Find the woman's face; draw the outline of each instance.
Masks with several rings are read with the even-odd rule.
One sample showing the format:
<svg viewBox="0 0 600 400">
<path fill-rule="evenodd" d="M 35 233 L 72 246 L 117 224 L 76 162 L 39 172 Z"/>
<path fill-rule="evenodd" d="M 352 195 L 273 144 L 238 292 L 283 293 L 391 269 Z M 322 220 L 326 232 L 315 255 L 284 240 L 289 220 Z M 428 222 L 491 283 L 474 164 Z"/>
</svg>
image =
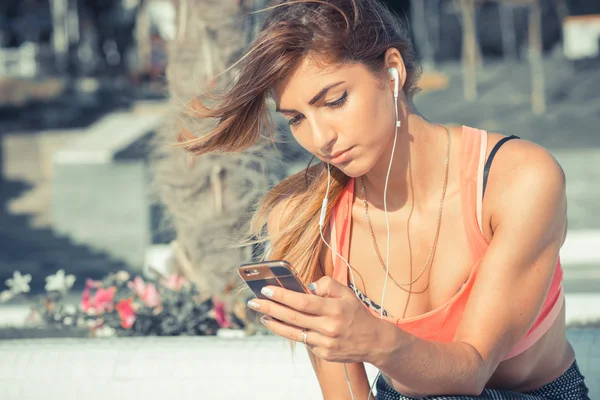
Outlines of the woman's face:
<svg viewBox="0 0 600 400">
<path fill-rule="evenodd" d="M 367 173 L 390 147 L 390 143 L 395 132 L 395 115 L 393 93 L 389 82 L 375 76 L 363 64 L 341 64 L 325 67 L 319 66 L 305 58 L 291 74 L 274 88 L 273 95 L 278 111 L 287 119 L 292 133 L 299 144 L 318 158 L 335 166 L 351 177 L 358 177 Z"/>
</svg>

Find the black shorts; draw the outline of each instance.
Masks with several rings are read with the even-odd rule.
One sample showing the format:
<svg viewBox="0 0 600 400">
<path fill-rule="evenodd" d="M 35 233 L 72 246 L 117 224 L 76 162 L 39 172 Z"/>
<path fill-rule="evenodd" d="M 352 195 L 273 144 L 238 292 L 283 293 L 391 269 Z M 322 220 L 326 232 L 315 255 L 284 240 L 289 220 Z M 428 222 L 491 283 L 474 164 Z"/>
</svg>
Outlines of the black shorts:
<svg viewBox="0 0 600 400">
<path fill-rule="evenodd" d="M 588 389 L 585 384 L 584 379 L 575 361 L 570 368 L 562 375 L 552 382 L 537 389 L 526 392 L 512 392 L 507 390 L 485 389 L 480 396 L 449 395 L 439 396 L 429 396 L 422 399 L 441 400 L 468 400 L 472 399 L 502 400 L 590 400 L 588 396 Z M 413 400 L 413 398 L 405 396 L 395 390 L 380 376 L 376 384 L 377 393 L 376 400 Z"/>
</svg>

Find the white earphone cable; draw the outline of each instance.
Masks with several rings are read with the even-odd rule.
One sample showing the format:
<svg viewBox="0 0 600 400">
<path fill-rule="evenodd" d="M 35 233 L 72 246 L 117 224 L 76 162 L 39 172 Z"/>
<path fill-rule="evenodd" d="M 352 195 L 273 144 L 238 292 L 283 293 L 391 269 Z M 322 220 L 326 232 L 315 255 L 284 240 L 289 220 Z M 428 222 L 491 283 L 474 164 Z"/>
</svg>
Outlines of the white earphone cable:
<svg viewBox="0 0 600 400">
<path fill-rule="evenodd" d="M 394 139 L 390 161 L 388 167 L 384 189 L 384 210 L 386 222 L 387 232 L 386 263 L 386 275 L 384 281 L 380 309 L 380 318 L 383 318 L 385 295 L 389 275 L 390 255 L 390 227 L 387 206 L 387 189 L 397 141 L 397 128 L 401 126 L 398 117 L 398 96 L 396 91 L 394 94 L 395 116 L 395 132 Z M 331 177 L 330 164 L 327 162 L 327 187 L 325 196 L 323 200 L 321 210 L 319 222 L 319 233 L 322 241 L 331 251 L 336 256 L 343 260 L 349 270 L 351 282 L 355 282 L 352 268 L 349 263 L 338 251 L 333 249 L 326 240 L 323 234 L 323 229 L 325 221 L 328 202 L 328 198 L 331 184 Z M 350 392 L 351 399 L 355 400 L 347 369 L 346 363 L 344 363 L 346 378 Z M 371 399 L 373 389 L 381 373 L 379 370 L 373 382 L 370 386 L 369 395 L 367 400 Z M 357 293 L 355 292 L 356 297 L 360 299 Z"/>
<path fill-rule="evenodd" d="M 321 239 L 326 246 L 331 250 L 331 252 L 344 261 L 350 273 L 351 277 L 351 280 L 354 284 L 354 277 L 352 269 L 349 263 L 338 251 L 333 249 L 331 245 L 327 242 L 323 234 L 324 221 L 328 199 L 331 177 L 330 170 L 330 166 L 331 165 L 327 164 L 328 172 L 328 179 L 327 190 L 326 195 L 323 201 L 322 209 L 321 214 L 319 225 L 319 231 Z M 352 400 L 356 400 L 355 399 L 353 391 L 350 381 L 349 377 L 346 363 L 344 363 L 344 368 L 347 382 Z M 371 399 L 372 392 L 374 387 L 381 372 L 379 371 L 370 387 L 369 395 L 367 400 Z M 360 299 L 355 291 L 356 297 Z"/>
<path fill-rule="evenodd" d="M 386 289 L 389 276 L 390 257 L 391 237 L 389 220 L 387 206 L 387 192 L 389 180 L 390 175 L 397 141 L 398 113 L 397 95 L 394 96 L 395 110 L 395 132 L 393 144 L 392 151 L 388 168 L 384 190 L 384 211 L 386 222 L 387 233 L 386 256 L 386 275 L 384 281 L 381 300 L 380 305 L 380 309 L 381 317 L 383 317 L 384 306 Z"/>
</svg>

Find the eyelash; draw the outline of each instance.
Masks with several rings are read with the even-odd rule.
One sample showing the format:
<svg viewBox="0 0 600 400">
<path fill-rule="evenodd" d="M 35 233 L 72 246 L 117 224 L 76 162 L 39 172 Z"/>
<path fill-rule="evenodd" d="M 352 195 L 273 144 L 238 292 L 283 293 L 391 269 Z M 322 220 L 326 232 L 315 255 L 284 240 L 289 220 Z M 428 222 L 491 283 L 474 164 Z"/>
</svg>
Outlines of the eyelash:
<svg viewBox="0 0 600 400">
<path fill-rule="evenodd" d="M 338 99 L 332 102 L 328 103 L 326 103 L 326 106 L 333 109 L 338 109 L 345 105 L 348 95 L 347 91 L 344 91 L 343 95 Z M 300 116 L 297 116 L 287 121 L 289 125 L 292 126 L 298 125 L 301 121 Z"/>
</svg>

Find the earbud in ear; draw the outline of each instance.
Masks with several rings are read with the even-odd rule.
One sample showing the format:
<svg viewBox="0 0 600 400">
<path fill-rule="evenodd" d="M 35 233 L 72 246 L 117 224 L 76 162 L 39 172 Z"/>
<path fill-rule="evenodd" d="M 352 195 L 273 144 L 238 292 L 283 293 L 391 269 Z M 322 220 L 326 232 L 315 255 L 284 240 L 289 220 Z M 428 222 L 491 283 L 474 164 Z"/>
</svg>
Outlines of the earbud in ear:
<svg viewBox="0 0 600 400">
<path fill-rule="evenodd" d="M 396 126 L 398 129 L 401 125 L 401 124 L 398 118 L 398 106 L 397 102 L 399 89 L 399 73 L 397 69 L 392 67 L 388 69 L 388 71 L 392 78 L 394 82 L 394 102 L 396 110 Z"/>
<path fill-rule="evenodd" d="M 399 89 L 399 73 L 397 69 L 392 67 L 392 68 L 387 69 L 392 78 L 394 82 L 394 97 L 396 98 L 398 97 Z"/>
</svg>

